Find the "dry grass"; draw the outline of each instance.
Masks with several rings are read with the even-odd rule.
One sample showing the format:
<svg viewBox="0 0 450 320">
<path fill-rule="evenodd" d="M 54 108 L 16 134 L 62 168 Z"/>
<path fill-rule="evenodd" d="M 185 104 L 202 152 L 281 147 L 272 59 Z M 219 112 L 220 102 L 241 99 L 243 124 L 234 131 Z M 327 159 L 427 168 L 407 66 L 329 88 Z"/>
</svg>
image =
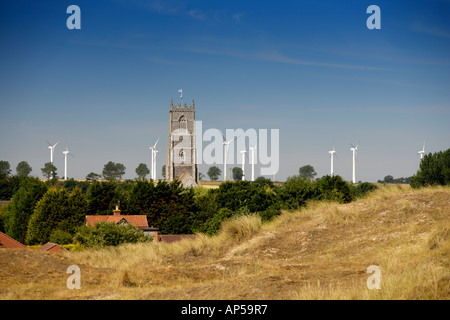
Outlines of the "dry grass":
<svg viewBox="0 0 450 320">
<path fill-rule="evenodd" d="M 201 234 L 194 240 L 184 240 L 173 244 L 157 243 L 129 244 L 115 247 L 57 254 L 47 254 L 35 251 L 0 250 L 0 298 L 5 299 L 259 299 L 450 299 L 450 263 L 448 255 L 450 247 L 449 188 L 432 188 L 413 190 L 392 186 L 380 188 L 368 198 L 343 205 L 334 203 L 316 202 L 310 203 L 307 208 L 294 212 L 285 212 L 271 222 L 263 224 L 258 216 L 243 216 L 226 222 L 218 235 L 211 237 Z M 80 265 L 82 275 L 82 290 L 68 290 L 66 286 L 66 268 L 72 264 Z M 365 284 L 369 275 L 366 271 L 371 264 L 381 268 L 381 290 L 369 290 Z"/>
</svg>

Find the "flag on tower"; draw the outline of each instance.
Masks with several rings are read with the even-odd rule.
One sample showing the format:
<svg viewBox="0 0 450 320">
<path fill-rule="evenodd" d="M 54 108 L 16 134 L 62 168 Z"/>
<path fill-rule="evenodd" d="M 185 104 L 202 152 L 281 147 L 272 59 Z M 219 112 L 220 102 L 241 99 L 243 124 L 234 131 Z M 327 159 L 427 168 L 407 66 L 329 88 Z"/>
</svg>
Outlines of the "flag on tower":
<svg viewBox="0 0 450 320">
<path fill-rule="evenodd" d="M 182 89 L 179 89 L 178 92 L 180 92 L 180 98 L 182 98 Z"/>
</svg>

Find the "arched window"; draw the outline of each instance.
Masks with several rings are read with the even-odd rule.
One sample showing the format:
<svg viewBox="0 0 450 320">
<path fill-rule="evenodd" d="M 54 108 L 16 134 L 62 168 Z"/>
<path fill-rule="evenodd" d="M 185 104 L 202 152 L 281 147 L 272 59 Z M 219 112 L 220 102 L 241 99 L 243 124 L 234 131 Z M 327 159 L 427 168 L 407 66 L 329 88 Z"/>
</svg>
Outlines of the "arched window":
<svg viewBox="0 0 450 320">
<path fill-rule="evenodd" d="M 183 114 L 179 119 L 179 129 L 181 129 L 181 131 L 185 131 L 186 134 L 187 132 L 187 121 L 185 116 Z"/>
</svg>

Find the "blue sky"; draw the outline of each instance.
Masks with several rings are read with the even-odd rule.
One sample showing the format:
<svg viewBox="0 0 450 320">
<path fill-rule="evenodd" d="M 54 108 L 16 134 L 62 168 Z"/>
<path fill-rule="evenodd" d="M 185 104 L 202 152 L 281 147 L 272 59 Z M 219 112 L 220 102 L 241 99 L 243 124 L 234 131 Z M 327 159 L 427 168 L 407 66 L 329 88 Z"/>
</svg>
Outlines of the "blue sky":
<svg viewBox="0 0 450 320">
<path fill-rule="evenodd" d="M 81 180 L 90 172 L 100 173 L 107 161 L 122 162 L 127 168 L 125 178 L 134 178 L 138 163 L 150 163 L 150 152 L 146 146 L 160 137 L 157 170 L 159 177 L 166 153 L 170 99 L 179 104 L 178 89 L 183 88 L 183 102 L 195 99 L 197 120 L 203 120 L 203 128 L 234 129 L 280 129 L 280 169 L 276 178 L 282 180 L 298 172 L 300 165 L 312 164 L 320 177 L 330 172 L 329 150 L 335 145 L 338 157 L 335 161 L 335 173 L 350 181 L 352 168 L 350 143 L 358 143 L 357 180 L 375 181 L 387 175 L 409 177 L 418 170 L 419 160 L 417 153 L 425 140 L 427 153 L 450 148 L 450 1 L 440 0 L 403 1 L 358 0 L 344 1 L 151 1 L 137 0 L 93 1 L 7 1 L 0 4 L 0 160 L 9 161 L 14 172 L 18 163 L 24 159 L 33 167 L 32 175 L 42 177 L 41 169 L 50 159 L 46 141 L 60 142 L 55 151 L 55 164 L 61 177 L 64 171 L 63 151 L 66 145 L 75 157 L 69 159 L 69 176 Z M 81 8 L 81 30 L 68 30 L 66 8 L 73 3 Z M 381 8 L 381 30 L 368 30 L 366 8 L 373 3 Z M 202 166 L 201 171 L 206 174 L 207 166 Z"/>
</svg>

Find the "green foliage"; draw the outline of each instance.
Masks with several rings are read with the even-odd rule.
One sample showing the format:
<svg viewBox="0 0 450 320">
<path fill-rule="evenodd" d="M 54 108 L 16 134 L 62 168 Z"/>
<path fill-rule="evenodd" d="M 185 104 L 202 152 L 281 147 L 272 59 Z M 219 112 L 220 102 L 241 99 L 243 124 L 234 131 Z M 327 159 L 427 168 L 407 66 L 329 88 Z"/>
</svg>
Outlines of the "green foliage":
<svg viewBox="0 0 450 320">
<path fill-rule="evenodd" d="M 410 183 L 411 187 L 416 188 L 431 185 L 450 185 L 450 149 L 445 150 L 447 151 L 442 151 L 431 154 L 425 155 L 421 161 L 420 168 L 416 174 L 411 177 Z"/>
<path fill-rule="evenodd" d="M 47 243 L 53 230 L 61 230 L 73 234 L 77 228 L 83 224 L 86 210 L 86 202 L 85 197 L 79 188 L 76 188 L 69 194 L 66 189 L 50 188 L 43 196 L 36 205 L 34 212 L 29 221 L 26 237 L 26 244 Z"/>
<path fill-rule="evenodd" d="M 295 176 L 289 177 L 284 185 L 278 192 L 279 200 L 281 203 L 283 208 L 293 210 L 298 209 L 306 204 L 306 201 L 313 198 L 314 192 L 313 185 L 304 179 L 297 175 Z"/>
<path fill-rule="evenodd" d="M 33 213 L 36 204 L 47 191 L 48 189 L 47 185 L 39 180 L 38 178 L 33 178 L 27 177 L 21 179 L 20 187 L 17 192 L 15 192 L 7 208 L 4 219 L 4 225 L 6 233 L 13 238 L 19 241 L 22 241 L 22 230 L 26 235 L 29 220 Z"/>
<path fill-rule="evenodd" d="M 347 203 L 352 200 L 351 196 L 350 187 L 348 183 L 343 180 L 340 176 L 334 176 L 332 177 L 328 175 L 324 177 L 313 183 L 314 192 L 313 199 L 320 200 L 324 200 L 333 201 L 341 203 Z"/>
<path fill-rule="evenodd" d="M 352 199 L 360 198 L 366 196 L 367 194 L 368 193 L 373 191 L 378 188 L 377 187 L 377 186 L 371 183 L 365 182 L 364 183 L 360 183 L 355 185 L 351 185 L 350 188 Z"/>
<path fill-rule="evenodd" d="M 90 172 L 85 178 L 86 180 L 91 181 L 95 181 L 100 179 L 101 177 L 102 176 L 98 174 L 93 172 Z"/>
<path fill-rule="evenodd" d="M 30 165 L 26 161 L 22 161 L 17 165 L 16 170 L 17 175 L 21 177 L 25 177 L 29 175 L 31 173 L 32 169 Z"/>
<path fill-rule="evenodd" d="M 93 247 L 116 246 L 125 243 L 134 243 L 150 241 L 153 238 L 145 236 L 140 229 L 127 223 L 122 224 L 118 224 L 107 222 L 100 222 L 93 227 L 81 226 L 75 236 L 75 240 L 82 244 L 85 248 Z"/>
<path fill-rule="evenodd" d="M 317 174 L 314 169 L 313 166 L 309 165 L 306 165 L 299 168 L 299 174 L 300 178 L 304 179 L 308 181 L 313 181 L 314 178 Z"/>
<path fill-rule="evenodd" d="M 169 183 L 165 181 L 158 181 L 156 187 L 152 181 L 139 180 L 135 182 L 131 190 L 129 200 L 130 210 L 136 214 L 143 214 L 147 215 L 149 225 L 157 226 L 163 234 L 170 234 L 193 233 L 192 227 L 194 223 L 194 193 L 193 189 L 184 189 L 179 181 L 174 181 Z"/>
<path fill-rule="evenodd" d="M 109 161 L 106 165 L 105 163 L 102 173 L 104 179 L 109 180 L 114 180 L 118 179 L 120 180 L 125 173 L 126 168 L 123 164 L 119 163 L 115 163 L 111 161 Z"/>
<path fill-rule="evenodd" d="M 207 175 L 209 176 L 212 181 L 218 180 L 218 179 L 222 172 L 221 171 L 217 166 L 211 166 L 208 170 Z"/>
<path fill-rule="evenodd" d="M 114 182 L 109 181 L 102 182 L 96 181 L 91 184 L 86 193 L 87 207 L 88 214 L 93 215 L 107 215 L 111 214 L 114 209 L 115 205 L 120 201 L 119 193 L 117 189 L 118 184 Z"/>
<path fill-rule="evenodd" d="M 42 173 L 48 180 L 53 179 L 57 179 L 57 169 L 51 162 L 47 162 L 46 164 L 45 162 L 44 168 L 41 168 Z"/>
<path fill-rule="evenodd" d="M 233 179 L 236 180 L 242 180 L 243 174 L 244 174 L 242 168 L 236 167 L 235 166 L 232 170 Z"/>
<path fill-rule="evenodd" d="M 73 241 L 73 236 L 69 233 L 65 231 L 61 230 L 54 230 L 50 235 L 49 240 L 50 242 L 59 244 L 60 245 L 64 245 L 71 244 Z"/>
<path fill-rule="evenodd" d="M 208 235 L 212 235 L 218 232 L 219 231 L 222 224 L 224 220 L 231 218 L 235 213 L 229 209 L 227 208 L 220 208 L 217 212 L 217 213 L 212 216 L 203 224 L 201 226 L 197 231 L 202 232 Z"/>
<path fill-rule="evenodd" d="M 135 171 L 139 179 L 145 179 L 145 178 L 150 172 L 146 164 L 142 163 L 140 163 L 136 169 Z"/>
<path fill-rule="evenodd" d="M 8 161 L 1 160 L 0 163 L 0 174 L 1 174 L 7 177 L 8 176 L 9 176 L 11 172 L 10 165 Z"/>
</svg>

